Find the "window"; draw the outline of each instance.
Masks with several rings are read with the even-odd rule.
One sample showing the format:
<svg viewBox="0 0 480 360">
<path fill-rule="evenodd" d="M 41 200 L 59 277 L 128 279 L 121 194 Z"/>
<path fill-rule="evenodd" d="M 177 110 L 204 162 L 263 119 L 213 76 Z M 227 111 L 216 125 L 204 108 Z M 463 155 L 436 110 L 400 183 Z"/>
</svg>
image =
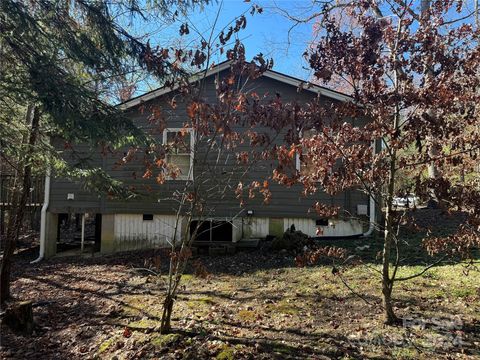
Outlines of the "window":
<svg viewBox="0 0 480 360">
<path fill-rule="evenodd" d="M 328 226 L 329 224 L 328 219 L 324 218 L 320 219 L 316 219 L 316 226 Z"/>
<path fill-rule="evenodd" d="M 166 146 L 166 158 L 167 164 L 171 165 L 179 170 L 179 175 L 174 179 L 181 180 L 189 180 L 193 179 L 193 144 L 192 137 L 193 133 L 192 129 L 186 129 L 176 128 L 174 129 L 165 129 L 163 135 L 163 142 Z"/>
<path fill-rule="evenodd" d="M 153 221 L 153 214 L 143 214 L 143 221 Z"/>
<path fill-rule="evenodd" d="M 196 230 L 196 235 L 195 242 L 232 242 L 233 228 L 232 223 L 228 221 L 216 220 L 206 220 L 202 221 L 196 220 L 190 221 L 190 235 L 193 235 Z"/>
<path fill-rule="evenodd" d="M 305 175 L 311 173 L 315 168 L 315 164 L 314 164 L 310 161 L 308 161 L 307 157 L 303 155 L 301 156 L 297 152 L 296 157 L 296 169 L 303 175 Z M 303 138 L 305 138 L 312 137 L 317 132 L 313 129 L 303 131 Z"/>
</svg>

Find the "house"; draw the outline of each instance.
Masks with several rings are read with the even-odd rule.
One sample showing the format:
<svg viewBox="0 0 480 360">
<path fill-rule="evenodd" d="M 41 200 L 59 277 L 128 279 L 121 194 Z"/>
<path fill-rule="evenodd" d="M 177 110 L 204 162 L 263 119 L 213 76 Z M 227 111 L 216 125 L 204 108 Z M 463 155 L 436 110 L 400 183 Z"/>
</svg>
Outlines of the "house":
<svg viewBox="0 0 480 360">
<path fill-rule="evenodd" d="M 41 252 L 40 257 L 51 257 L 61 250 L 64 237 L 70 237 L 74 244 L 93 244 L 93 249 L 102 253 L 165 246 L 172 237 L 175 220 L 175 204 L 167 196 L 175 190 L 180 190 L 190 176 L 196 177 L 199 172 L 194 161 L 196 155 L 188 147 L 175 154 L 177 163 L 184 168 L 181 176 L 159 185 L 152 179 L 144 179 L 141 175 L 146 168 L 140 163 L 130 163 L 123 166 L 116 166 L 119 156 L 99 156 L 100 151 L 84 145 L 75 148 L 95 165 L 99 166 L 114 178 L 133 184 L 136 188 L 155 187 L 156 191 L 144 197 L 127 200 L 113 200 L 102 194 L 90 193 L 78 184 L 65 179 L 46 176 L 45 201 L 42 211 Z M 270 189 L 272 193 L 271 203 L 266 205 L 259 201 L 253 201 L 241 208 L 237 199 L 233 195 L 215 203 L 202 225 L 201 241 L 225 240 L 235 242 L 245 238 L 263 238 L 269 235 L 280 235 L 293 224 L 295 228 L 311 236 L 317 236 L 317 229 L 322 227 L 322 237 L 348 237 L 369 234 L 372 230 L 373 217 L 375 213 L 375 202 L 361 191 L 349 191 L 333 196 L 319 192 L 309 199 L 301 196 L 300 185 L 292 188 L 272 184 Z M 296 100 L 300 102 L 309 100 L 319 96 L 322 101 L 351 101 L 347 95 L 313 84 L 298 91 L 303 81 L 268 69 L 261 77 L 254 80 L 250 84 L 258 94 L 280 94 L 283 101 Z M 118 105 L 140 126 L 148 127 L 147 114 L 143 109 L 152 103 L 171 109 L 166 119 L 167 128 L 158 136 L 165 141 L 183 126 L 187 111 L 180 100 L 175 110 L 168 106 L 174 97 L 178 100 L 178 94 L 174 88 L 160 88 Z M 206 98 L 215 102 L 215 77 L 224 76 L 230 71 L 230 62 L 224 62 L 201 74 L 204 82 Z M 309 212 L 314 200 L 338 206 L 349 216 L 329 219 L 320 218 L 313 212 Z M 182 223 L 180 232 L 191 231 L 191 224 Z M 230 166 L 234 159 L 225 159 L 225 166 Z M 64 154 L 68 159 L 68 150 Z"/>
</svg>

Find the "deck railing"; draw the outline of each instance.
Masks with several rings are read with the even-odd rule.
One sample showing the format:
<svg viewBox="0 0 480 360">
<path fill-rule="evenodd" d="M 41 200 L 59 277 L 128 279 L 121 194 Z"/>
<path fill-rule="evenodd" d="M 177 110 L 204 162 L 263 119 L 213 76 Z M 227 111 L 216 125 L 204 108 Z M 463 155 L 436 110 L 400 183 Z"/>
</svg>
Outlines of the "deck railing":
<svg viewBox="0 0 480 360">
<path fill-rule="evenodd" d="M 0 206 L 4 208 L 8 208 L 12 205 L 12 201 L 14 188 L 15 175 L 10 175 L 2 174 L 0 177 Z M 44 178 L 40 176 L 32 178 L 32 184 L 29 195 L 27 203 L 27 207 L 41 207 L 43 203 L 44 191 Z"/>
</svg>

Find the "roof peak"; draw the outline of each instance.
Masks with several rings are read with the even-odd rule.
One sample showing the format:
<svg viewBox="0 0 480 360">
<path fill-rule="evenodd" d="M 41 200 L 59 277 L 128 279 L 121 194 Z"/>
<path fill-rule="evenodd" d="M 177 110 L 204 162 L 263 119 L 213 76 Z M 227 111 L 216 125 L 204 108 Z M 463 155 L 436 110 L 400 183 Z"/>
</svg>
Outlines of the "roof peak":
<svg viewBox="0 0 480 360">
<path fill-rule="evenodd" d="M 308 91 L 330 98 L 341 101 L 348 101 L 352 100 L 352 97 L 346 94 L 306 81 L 272 70 L 267 70 L 261 75 L 302 89 Z M 120 109 L 125 110 L 156 98 L 173 91 L 180 87 L 177 85 L 172 87 L 164 86 L 128 100 L 117 105 Z M 194 82 L 213 75 L 230 68 L 230 66 L 233 62 L 233 60 L 226 60 L 207 69 L 197 72 L 188 79 L 189 82 Z"/>
</svg>

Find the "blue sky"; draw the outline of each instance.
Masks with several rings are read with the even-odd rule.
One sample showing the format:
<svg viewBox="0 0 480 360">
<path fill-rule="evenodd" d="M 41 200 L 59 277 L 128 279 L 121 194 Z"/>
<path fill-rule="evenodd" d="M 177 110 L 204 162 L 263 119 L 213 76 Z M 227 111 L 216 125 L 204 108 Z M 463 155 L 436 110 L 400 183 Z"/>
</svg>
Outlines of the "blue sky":
<svg viewBox="0 0 480 360">
<path fill-rule="evenodd" d="M 288 31 L 293 24 L 276 9 L 281 8 L 293 13 L 300 15 L 311 10 L 310 0 L 301 1 L 271 0 L 246 2 L 241 0 L 224 0 L 190 11 L 186 16 L 181 18 L 174 23 L 167 24 L 157 21 L 141 22 L 137 21 L 132 24 L 130 29 L 139 35 L 147 32 L 147 36 L 152 44 L 160 44 L 161 46 L 176 45 L 180 47 L 199 44 L 197 31 L 207 37 L 211 30 L 219 11 L 219 17 L 213 33 L 217 34 L 238 16 L 244 12 L 247 19 L 247 27 L 238 34 L 239 39 L 244 43 L 247 51 L 247 58 L 250 59 L 258 53 L 263 53 L 266 58 L 274 58 L 274 70 L 304 79 L 308 79 L 310 72 L 302 55 L 312 37 L 312 24 L 303 24 L 294 28 L 288 36 Z M 184 22 L 189 22 L 190 36 L 179 37 L 179 26 Z M 254 3 L 262 7 L 264 13 L 252 15 L 248 12 Z M 213 57 L 216 63 L 226 60 L 224 54 Z"/>
<path fill-rule="evenodd" d="M 263 53 L 266 58 L 274 58 L 274 70 L 306 80 L 311 79 L 311 71 L 302 55 L 307 48 L 314 35 L 313 22 L 299 24 L 293 28 L 294 23 L 284 14 L 302 19 L 319 10 L 318 5 L 312 5 L 312 0 L 254 0 L 250 1 L 236 0 L 219 0 L 208 5 L 189 11 L 187 15 L 179 17 L 175 23 L 164 23 L 158 18 L 144 22 L 134 21 L 131 25 L 131 30 L 138 34 L 145 34 L 153 45 L 172 46 L 176 48 L 194 47 L 199 45 L 199 32 L 207 38 L 218 14 L 220 14 L 213 33 L 216 35 L 244 12 L 247 19 L 247 27 L 237 35 L 246 47 L 248 60 L 259 53 Z M 179 26 L 185 22 L 189 23 L 190 35 L 186 36 L 179 36 Z M 249 11 L 254 4 L 259 5 L 264 10 L 261 14 L 250 15 Z M 466 0 L 462 14 L 472 10 L 473 0 Z M 217 63 L 225 60 L 225 55 L 219 55 L 212 58 Z M 412 6 L 418 11 L 419 1 L 415 0 Z M 143 89 L 138 89 L 140 92 L 150 90 L 148 86 Z M 387 9 L 382 9 L 387 14 Z"/>
<path fill-rule="evenodd" d="M 294 1 L 260 1 L 254 2 L 263 8 L 263 13 L 252 16 L 248 13 L 246 16 L 247 20 L 247 27 L 239 33 L 239 37 L 245 45 L 247 52 L 247 57 L 250 58 L 261 52 L 267 57 L 273 58 L 275 70 L 294 76 L 303 78 L 308 77 L 309 72 L 304 69 L 307 65 L 302 55 L 312 37 L 312 24 L 303 24 L 295 27 L 288 36 L 288 31 L 293 24 L 275 8 L 279 7 L 292 13 L 299 14 L 309 8 L 310 1 L 295 2 Z M 220 15 L 217 28 L 221 29 L 230 21 L 240 14 L 252 8 L 252 2 L 247 3 L 239 0 L 226 0 L 221 3 L 205 7 L 204 12 L 195 14 L 189 17 L 199 28 L 210 29 L 220 8 Z"/>
</svg>

